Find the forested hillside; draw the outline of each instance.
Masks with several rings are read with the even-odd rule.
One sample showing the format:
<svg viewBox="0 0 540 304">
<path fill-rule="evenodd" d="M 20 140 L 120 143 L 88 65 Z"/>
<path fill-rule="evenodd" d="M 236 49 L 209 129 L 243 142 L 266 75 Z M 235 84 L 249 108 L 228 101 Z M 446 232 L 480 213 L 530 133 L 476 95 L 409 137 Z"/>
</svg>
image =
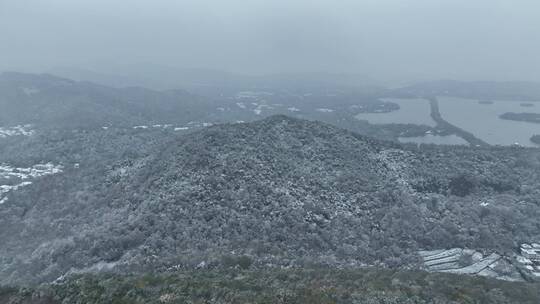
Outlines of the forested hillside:
<svg viewBox="0 0 540 304">
<path fill-rule="evenodd" d="M 355 268 L 370 265 L 393 267 L 420 267 L 417 250 L 455 247 L 494 250 L 502 254 L 513 252 L 521 243 L 539 241 L 540 154 L 536 149 L 515 148 L 415 147 L 379 141 L 324 124 L 280 116 L 274 116 L 254 123 L 220 125 L 183 135 L 164 130 L 107 129 L 74 133 L 70 131 L 45 133 L 25 138 L 6 138 L 0 148 L 0 159 L 13 166 L 29 167 L 37 163 L 50 162 L 63 168 L 62 173 L 36 178 L 32 184 L 6 194 L 7 201 L 0 205 L 0 242 L 0 283 L 24 283 L 51 282 L 67 274 L 108 270 L 118 272 L 158 271 L 170 269 L 218 269 L 232 265 L 256 269 L 326 265 Z"/>
<path fill-rule="evenodd" d="M 125 127 L 130 127 L 142 124 L 181 124 L 205 118 L 212 108 L 210 102 L 184 91 L 174 90 L 160 92 L 141 88 L 129 88 L 119 89 L 102 86 L 86 82 L 78 82 L 49 75 L 42 75 L 15 73 L 2 73 L 0 79 L 0 126 L 31 125 L 38 129 L 78 128 Z"/>
<path fill-rule="evenodd" d="M 426 304 L 430 303 L 451 304 L 537 304 L 540 300 L 539 284 L 515 283 L 490 279 L 458 276 L 445 274 L 430 274 L 418 271 L 404 270 L 399 271 L 369 268 L 354 270 L 335 270 L 322 268 L 300 269 L 249 270 L 234 268 L 220 271 L 173 271 L 168 273 L 124 276 L 103 274 L 99 275 L 78 275 L 57 284 L 41 286 L 37 288 L 0 288 L 0 303 L 51 304 L 79 304 L 94 303 L 98 304 L 121 303 L 131 304 L 168 303 L 247 303 L 352 304 L 360 303 L 373 304 Z"/>
</svg>

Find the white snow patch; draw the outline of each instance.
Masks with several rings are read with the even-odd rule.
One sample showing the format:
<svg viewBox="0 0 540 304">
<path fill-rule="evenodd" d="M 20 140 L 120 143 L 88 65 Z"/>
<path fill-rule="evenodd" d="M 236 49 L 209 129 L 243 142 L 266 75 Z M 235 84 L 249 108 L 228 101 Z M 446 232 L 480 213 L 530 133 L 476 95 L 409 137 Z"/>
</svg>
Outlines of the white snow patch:
<svg viewBox="0 0 540 304">
<path fill-rule="evenodd" d="M 335 111 L 336 110 L 325 108 L 317 108 L 316 111 L 323 113 L 331 113 Z"/>
<path fill-rule="evenodd" d="M 300 110 L 298 108 L 294 107 L 289 107 L 288 110 L 292 112 L 299 112 Z"/>
<path fill-rule="evenodd" d="M 261 91 L 244 91 L 242 92 L 238 92 L 235 97 L 237 98 L 235 99 L 256 99 L 262 97 L 275 95 L 273 93 Z"/>
<path fill-rule="evenodd" d="M 39 89 L 33 88 L 32 88 L 25 87 L 21 88 L 25 95 L 29 96 L 39 93 L 40 91 Z"/>
<path fill-rule="evenodd" d="M 17 125 L 19 126 L 9 127 L 0 127 L 0 138 L 5 138 L 11 136 L 29 136 L 34 135 L 35 131 L 31 129 L 31 125 Z"/>
<path fill-rule="evenodd" d="M 263 104 L 253 103 L 256 107 L 253 111 L 256 115 L 260 115 L 262 113 L 263 109 L 273 109 L 275 108 L 271 106 L 264 103 Z"/>
<path fill-rule="evenodd" d="M 63 168 L 62 166 L 56 166 L 51 163 L 47 163 L 45 164 L 38 164 L 28 168 L 17 168 L 4 164 L 0 164 L 0 178 L 8 181 L 15 180 L 9 184 L 0 185 L 0 204 L 4 204 L 7 200 L 7 195 L 9 192 L 16 191 L 21 188 L 31 185 L 33 183 L 28 179 L 33 179 L 48 175 L 51 175 L 61 173 Z"/>
<path fill-rule="evenodd" d="M 531 265 L 534 263 L 529 259 L 520 255 L 519 254 L 516 258 L 517 261 L 522 264 L 527 265 Z"/>
<path fill-rule="evenodd" d="M 160 129 L 164 130 L 170 128 L 175 131 L 183 131 L 195 128 L 209 127 L 214 125 L 213 123 L 205 122 L 200 122 L 192 121 L 187 124 L 187 126 L 175 126 L 172 124 L 156 124 L 149 126 L 143 125 L 131 127 L 134 129 Z"/>
<path fill-rule="evenodd" d="M 119 263 L 120 262 L 109 262 L 101 261 L 85 268 L 79 269 L 73 268 L 53 281 L 53 284 L 60 284 L 69 276 L 75 274 L 93 273 L 100 272 L 105 272 L 110 271 L 116 267 Z"/>
<path fill-rule="evenodd" d="M 56 166 L 51 163 L 46 163 L 44 164 L 37 164 L 31 167 L 27 168 L 17 168 L 4 164 L 0 164 L 0 177 L 9 179 L 12 178 L 16 178 L 25 179 L 41 177 L 41 176 L 55 174 L 62 172 L 63 166 Z"/>
</svg>

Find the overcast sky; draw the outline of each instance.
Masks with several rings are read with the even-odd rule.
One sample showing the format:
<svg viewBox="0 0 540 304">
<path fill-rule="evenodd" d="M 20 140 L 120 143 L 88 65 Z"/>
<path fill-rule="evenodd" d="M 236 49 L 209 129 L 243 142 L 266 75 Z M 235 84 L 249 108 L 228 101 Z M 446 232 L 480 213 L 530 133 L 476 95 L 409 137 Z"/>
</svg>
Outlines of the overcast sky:
<svg viewBox="0 0 540 304">
<path fill-rule="evenodd" d="M 42 70 L 56 66 L 96 68 L 118 64 L 151 63 L 180 67 L 202 67 L 242 73 L 310 72 L 315 71 L 344 72 L 364 74 L 380 80 L 391 79 L 411 80 L 443 78 L 501 80 L 540 80 L 540 1 L 536 0 L 174 0 L 0 0 L 0 69 Z"/>
</svg>

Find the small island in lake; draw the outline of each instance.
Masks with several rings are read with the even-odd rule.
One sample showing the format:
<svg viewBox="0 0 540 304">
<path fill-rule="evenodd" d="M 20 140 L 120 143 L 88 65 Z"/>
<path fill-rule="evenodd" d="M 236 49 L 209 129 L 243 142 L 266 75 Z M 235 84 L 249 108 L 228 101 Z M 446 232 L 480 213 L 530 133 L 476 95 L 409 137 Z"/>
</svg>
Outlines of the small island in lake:
<svg viewBox="0 0 540 304">
<path fill-rule="evenodd" d="M 523 107 L 533 107 L 536 106 L 532 103 L 521 103 L 520 106 Z"/>
<path fill-rule="evenodd" d="M 494 104 L 494 102 L 490 100 L 479 100 L 478 103 L 482 105 L 490 105 Z"/>
<path fill-rule="evenodd" d="M 535 123 L 540 123 L 540 114 L 536 113 L 514 113 L 508 112 L 499 116 L 499 118 L 507 120 L 521 121 Z"/>
<path fill-rule="evenodd" d="M 531 142 L 532 142 L 536 144 L 540 145 L 540 135 L 534 135 L 530 138 Z"/>
</svg>

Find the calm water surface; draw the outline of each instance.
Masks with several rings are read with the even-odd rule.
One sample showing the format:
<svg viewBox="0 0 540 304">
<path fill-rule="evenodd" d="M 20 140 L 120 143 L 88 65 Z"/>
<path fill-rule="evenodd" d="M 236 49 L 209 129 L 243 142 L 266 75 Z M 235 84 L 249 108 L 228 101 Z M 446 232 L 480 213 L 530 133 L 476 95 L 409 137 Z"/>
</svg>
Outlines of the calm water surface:
<svg viewBox="0 0 540 304">
<path fill-rule="evenodd" d="M 538 108 L 540 103 L 535 103 L 536 107 L 524 107 L 520 105 L 525 101 L 496 101 L 492 104 L 479 104 L 477 100 L 466 99 L 450 97 L 439 97 L 439 104 L 442 117 L 449 122 L 472 133 L 479 138 L 493 145 L 512 145 L 516 143 L 525 146 L 537 146 L 530 141 L 530 137 L 535 134 L 540 134 L 540 124 L 499 119 L 499 115 L 509 112 L 523 113 L 528 112 L 540 112 Z"/>
<path fill-rule="evenodd" d="M 472 133 L 479 138 L 493 145 L 509 145 L 518 144 L 531 147 L 538 146 L 530 141 L 530 137 L 535 134 L 540 134 L 540 124 L 505 120 L 499 119 L 500 115 L 508 112 L 525 113 L 523 112 L 540 113 L 540 103 L 533 103 L 533 107 L 525 107 L 521 105 L 530 102 L 518 101 L 496 101 L 491 104 L 480 104 L 477 100 L 449 97 L 438 97 L 441 114 L 445 120 L 463 129 Z M 400 110 L 387 113 L 363 113 L 356 115 L 357 119 L 366 120 L 373 124 L 407 123 L 432 126 L 436 126 L 430 115 L 430 109 L 428 101 L 421 99 L 385 99 L 383 100 L 399 104 Z M 416 143 L 457 145 L 468 144 L 458 136 L 447 136 L 427 135 L 422 137 L 398 138 L 402 142 L 411 142 Z"/>
<path fill-rule="evenodd" d="M 392 102 L 397 104 L 400 106 L 400 110 L 387 113 L 361 113 L 356 116 L 357 119 L 366 120 L 373 124 L 389 124 L 394 123 L 411 124 L 435 126 L 435 122 L 431 119 L 429 101 L 422 99 L 395 99 L 383 99 L 383 101 Z"/>
</svg>

